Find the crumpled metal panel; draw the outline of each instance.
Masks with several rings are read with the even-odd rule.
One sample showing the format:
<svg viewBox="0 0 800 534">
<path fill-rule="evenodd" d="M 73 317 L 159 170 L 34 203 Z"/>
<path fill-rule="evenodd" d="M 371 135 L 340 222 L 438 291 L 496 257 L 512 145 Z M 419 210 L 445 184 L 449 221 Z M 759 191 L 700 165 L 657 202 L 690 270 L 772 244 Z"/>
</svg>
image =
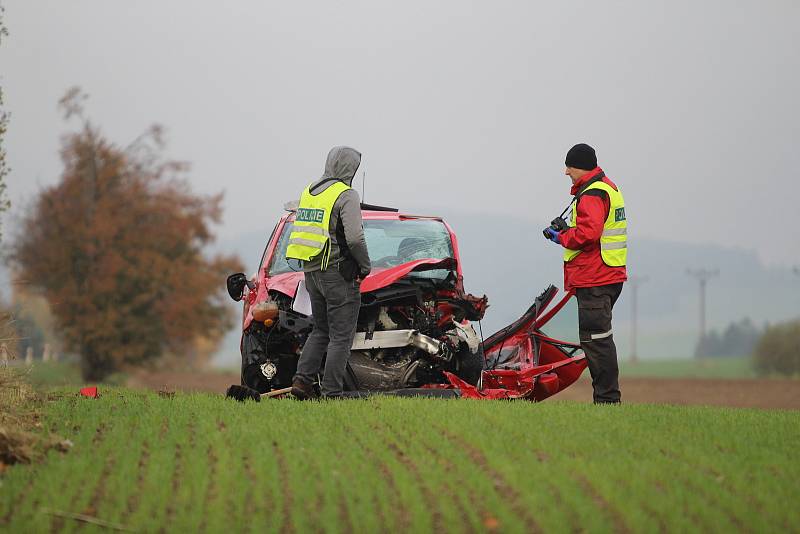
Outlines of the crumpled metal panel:
<svg viewBox="0 0 800 534">
<path fill-rule="evenodd" d="M 430 354 L 434 355 L 439 353 L 441 344 L 440 342 L 415 330 L 388 330 L 373 332 L 370 339 L 367 339 L 367 333 L 363 332 L 357 332 L 351 350 L 355 351 L 364 350 L 370 350 L 386 348 L 395 348 L 411 346 L 424 350 Z"/>
</svg>

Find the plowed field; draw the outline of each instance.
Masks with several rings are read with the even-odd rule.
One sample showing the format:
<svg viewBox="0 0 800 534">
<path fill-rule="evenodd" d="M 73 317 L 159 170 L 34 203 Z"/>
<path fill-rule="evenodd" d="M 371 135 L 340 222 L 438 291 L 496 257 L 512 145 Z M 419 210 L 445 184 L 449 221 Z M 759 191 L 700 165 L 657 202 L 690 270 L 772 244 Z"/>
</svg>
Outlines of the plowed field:
<svg viewBox="0 0 800 534">
<path fill-rule="evenodd" d="M 778 379 L 732 379 L 627 377 L 623 374 L 620 380 L 624 403 L 658 403 L 684 405 L 704 405 L 759 408 L 800 409 L 800 380 Z M 163 388 L 185 391 L 198 391 L 223 393 L 229 384 L 240 382 L 238 375 L 221 373 L 200 373 L 162 372 L 137 374 L 128 382 L 131 386 L 156 390 Z M 586 371 L 580 380 L 550 400 L 571 400 L 588 402 L 592 400 L 591 382 Z"/>
<path fill-rule="evenodd" d="M 685 405 L 707 405 L 743 408 L 747 407 L 767 409 L 800 409 L 800 380 L 780 379 L 736 379 L 666 378 L 627 378 L 623 375 L 619 381 L 624 403 L 651 403 Z M 560 400 L 575 400 L 591 402 L 592 398 L 591 380 L 585 375 L 576 383 L 554 397 Z"/>
</svg>

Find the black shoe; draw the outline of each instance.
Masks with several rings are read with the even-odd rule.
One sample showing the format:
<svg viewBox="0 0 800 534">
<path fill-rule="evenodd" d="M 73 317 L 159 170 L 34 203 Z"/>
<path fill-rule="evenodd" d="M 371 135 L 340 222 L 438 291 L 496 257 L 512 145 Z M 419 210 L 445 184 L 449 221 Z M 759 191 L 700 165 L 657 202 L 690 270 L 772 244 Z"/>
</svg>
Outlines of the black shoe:
<svg viewBox="0 0 800 534">
<path fill-rule="evenodd" d="M 294 379 L 292 385 L 291 394 L 296 398 L 300 400 L 307 400 L 312 399 L 316 397 L 316 393 L 312 384 L 306 383 L 298 379 Z"/>
</svg>

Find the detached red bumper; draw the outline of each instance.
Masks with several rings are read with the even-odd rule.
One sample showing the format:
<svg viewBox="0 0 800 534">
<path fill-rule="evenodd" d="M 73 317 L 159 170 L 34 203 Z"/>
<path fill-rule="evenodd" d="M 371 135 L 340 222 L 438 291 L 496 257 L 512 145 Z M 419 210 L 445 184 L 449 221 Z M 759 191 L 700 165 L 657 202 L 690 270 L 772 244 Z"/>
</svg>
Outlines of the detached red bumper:
<svg viewBox="0 0 800 534">
<path fill-rule="evenodd" d="M 532 401 L 541 401 L 561 391 L 576 381 L 587 366 L 585 356 L 580 352 L 580 345 L 550 338 L 541 331 L 542 326 L 563 310 L 574 294 L 569 292 L 553 305 L 558 291 L 554 286 L 550 286 L 537 298 L 532 306 L 517 321 L 488 338 L 484 343 L 485 370 L 478 386 L 474 386 L 449 373 L 445 373 L 449 383 L 437 386 L 444 389 L 459 389 L 461 397 L 480 399 L 524 399 Z"/>
<path fill-rule="evenodd" d="M 523 399 L 533 401 L 541 401 L 559 392 L 576 381 L 587 365 L 584 355 L 582 354 L 552 364 L 537 366 L 518 371 L 512 370 L 489 370 L 483 372 L 481 384 L 477 387 L 467 383 L 450 373 L 445 373 L 450 384 L 439 386 L 445 389 L 459 389 L 462 398 L 483 399 Z"/>
</svg>

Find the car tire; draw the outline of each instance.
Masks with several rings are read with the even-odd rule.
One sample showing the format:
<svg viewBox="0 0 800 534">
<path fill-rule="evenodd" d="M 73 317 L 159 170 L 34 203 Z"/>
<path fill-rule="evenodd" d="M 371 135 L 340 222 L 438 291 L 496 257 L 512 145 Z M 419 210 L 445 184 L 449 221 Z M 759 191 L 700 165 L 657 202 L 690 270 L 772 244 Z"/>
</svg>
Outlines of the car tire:
<svg viewBox="0 0 800 534">
<path fill-rule="evenodd" d="M 456 367 L 454 374 L 469 384 L 477 386 L 481 376 L 481 373 L 484 368 L 484 358 L 481 346 L 476 353 L 471 352 L 468 347 L 462 347 L 455 357 L 456 361 Z"/>
</svg>

